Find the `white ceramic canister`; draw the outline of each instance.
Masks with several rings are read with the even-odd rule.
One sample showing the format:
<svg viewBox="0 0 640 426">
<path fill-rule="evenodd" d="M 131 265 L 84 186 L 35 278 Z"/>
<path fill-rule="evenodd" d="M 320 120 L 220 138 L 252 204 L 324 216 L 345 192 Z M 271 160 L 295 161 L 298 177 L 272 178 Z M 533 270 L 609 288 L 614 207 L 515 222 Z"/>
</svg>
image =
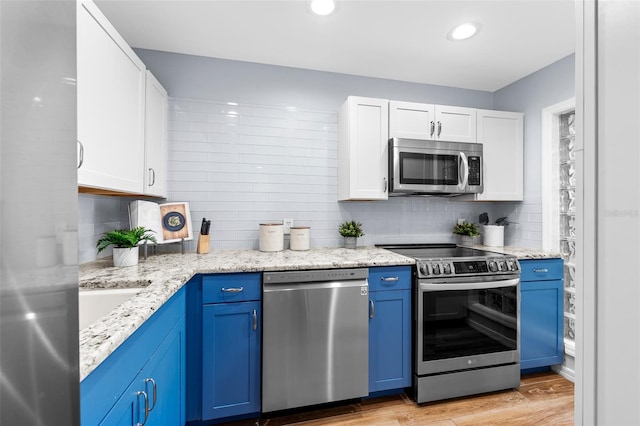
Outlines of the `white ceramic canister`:
<svg viewBox="0 0 640 426">
<path fill-rule="evenodd" d="M 310 227 L 290 227 L 290 249 L 297 251 L 304 251 L 310 249 Z"/>
<path fill-rule="evenodd" d="M 483 244 L 486 246 L 493 247 L 504 246 L 504 226 L 492 225 L 483 225 Z"/>
<path fill-rule="evenodd" d="M 259 233 L 259 250 L 265 252 L 271 252 L 282 251 L 284 247 L 284 228 L 282 224 L 272 223 L 274 224 L 260 224 Z"/>
</svg>

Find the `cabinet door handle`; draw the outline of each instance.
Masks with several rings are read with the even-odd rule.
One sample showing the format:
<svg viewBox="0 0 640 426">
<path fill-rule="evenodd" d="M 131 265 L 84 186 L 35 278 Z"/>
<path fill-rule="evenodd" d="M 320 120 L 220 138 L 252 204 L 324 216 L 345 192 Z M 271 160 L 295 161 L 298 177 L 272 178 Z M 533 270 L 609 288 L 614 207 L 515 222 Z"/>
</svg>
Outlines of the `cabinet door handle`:
<svg viewBox="0 0 640 426">
<path fill-rule="evenodd" d="M 149 378 L 145 379 L 145 387 L 148 382 L 152 383 L 153 399 L 152 397 L 153 405 L 149 408 L 149 412 L 153 411 L 156 405 L 157 399 L 157 388 L 155 380 L 152 378 Z"/>
<path fill-rule="evenodd" d="M 431 121 L 430 124 L 430 136 L 433 137 L 435 129 L 435 125 L 434 121 Z"/>
<path fill-rule="evenodd" d="M 375 308 L 374 301 L 372 300 L 369 301 L 370 307 L 369 319 L 373 319 L 375 315 Z"/>
<path fill-rule="evenodd" d="M 383 192 L 387 192 L 388 185 L 387 178 L 383 178 Z"/>
<path fill-rule="evenodd" d="M 151 183 L 149 185 L 150 187 L 154 185 L 155 183 L 156 177 L 155 170 L 152 168 L 150 168 L 148 169 L 150 173 L 149 175 Z"/>
<path fill-rule="evenodd" d="M 254 331 L 257 330 L 257 312 L 254 308 L 253 313 L 253 329 Z"/>
<path fill-rule="evenodd" d="M 82 143 L 78 140 L 77 139 L 77 143 L 79 146 L 79 159 L 77 167 L 78 170 L 83 164 L 84 160 L 84 148 Z"/>
<path fill-rule="evenodd" d="M 145 412 L 144 420 L 142 423 L 138 422 L 137 421 L 136 426 L 144 426 L 146 423 L 148 419 L 149 413 L 148 396 L 146 392 L 144 391 L 138 391 L 136 395 L 138 397 L 143 394 L 145 403 L 144 404 L 144 414 Z M 138 420 L 139 418 L 139 408 L 138 409 Z"/>
<path fill-rule="evenodd" d="M 397 277 L 381 277 L 381 281 L 388 282 L 395 282 L 399 281 L 399 277 L 395 276 Z"/>
<path fill-rule="evenodd" d="M 243 291 L 244 289 L 243 287 L 239 287 L 237 288 L 221 288 L 221 291 L 225 292 L 234 293 L 238 293 Z"/>
<path fill-rule="evenodd" d="M 550 271 L 546 268 L 533 268 L 533 272 L 536 273 L 546 273 Z"/>
<path fill-rule="evenodd" d="M 437 136 L 440 137 L 442 129 L 442 124 L 439 120 L 437 123 L 438 128 L 437 132 Z"/>
</svg>

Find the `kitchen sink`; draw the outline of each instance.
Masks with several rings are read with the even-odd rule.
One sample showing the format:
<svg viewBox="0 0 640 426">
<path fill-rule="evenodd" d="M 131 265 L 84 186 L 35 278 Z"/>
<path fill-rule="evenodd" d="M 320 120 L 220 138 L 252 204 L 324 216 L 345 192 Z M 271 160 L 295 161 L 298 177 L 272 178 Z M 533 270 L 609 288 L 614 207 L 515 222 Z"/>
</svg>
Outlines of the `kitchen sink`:
<svg viewBox="0 0 640 426">
<path fill-rule="evenodd" d="M 116 289 L 95 289 L 87 290 L 81 289 L 79 292 L 79 329 L 81 330 L 87 327 L 97 320 L 101 318 L 142 290 L 141 288 L 121 288 Z"/>
</svg>

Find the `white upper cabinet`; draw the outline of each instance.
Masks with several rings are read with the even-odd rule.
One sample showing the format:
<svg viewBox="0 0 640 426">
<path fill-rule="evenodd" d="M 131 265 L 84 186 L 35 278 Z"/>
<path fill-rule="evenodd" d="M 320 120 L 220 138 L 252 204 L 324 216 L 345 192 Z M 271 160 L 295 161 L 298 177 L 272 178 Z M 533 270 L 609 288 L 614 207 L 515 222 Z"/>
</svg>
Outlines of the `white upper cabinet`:
<svg viewBox="0 0 640 426">
<path fill-rule="evenodd" d="M 435 139 L 448 141 L 474 143 L 477 140 L 476 127 L 477 110 L 472 108 L 435 105 L 435 118 L 436 124 L 435 135 Z"/>
<path fill-rule="evenodd" d="M 166 198 L 167 194 L 167 111 L 168 95 L 165 89 L 151 73 L 147 70 L 146 76 L 145 141 L 145 154 L 144 193 L 147 195 Z"/>
<path fill-rule="evenodd" d="M 78 107 L 78 139 L 81 151 L 80 166 L 78 170 L 78 185 L 84 187 L 130 193 L 143 193 L 144 167 L 145 65 L 135 54 L 95 5 L 89 1 L 82 1 L 78 3 L 77 28 L 77 85 Z"/>
<path fill-rule="evenodd" d="M 435 105 L 396 101 L 389 101 L 389 138 L 432 139 L 435 133 Z"/>
<path fill-rule="evenodd" d="M 440 140 L 460 142 L 476 142 L 476 109 L 471 108 L 393 101 L 389 101 L 389 137 L 434 140 Z"/>
<path fill-rule="evenodd" d="M 388 196 L 388 156 L 387 152 L 388 134 L 388 100 L 357 97 L 350 96 L 340 109 L 338 119 L 338 200 L 386 200 Z"/>
<path fill-rule="evenodd" d="M 476 194 L 474 199 L 480 201 L 523 201 L 523 114 L 519 113 L 488 110 L 477 110 L 477 142 L 483 144 L 484 184 L 484 193 Z"/>
</svg>

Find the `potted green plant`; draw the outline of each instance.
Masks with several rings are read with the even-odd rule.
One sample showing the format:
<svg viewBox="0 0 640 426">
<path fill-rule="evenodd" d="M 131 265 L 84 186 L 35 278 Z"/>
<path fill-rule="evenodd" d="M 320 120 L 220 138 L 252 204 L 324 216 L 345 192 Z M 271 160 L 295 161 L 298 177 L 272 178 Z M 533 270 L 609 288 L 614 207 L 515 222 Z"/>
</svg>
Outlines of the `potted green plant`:
<svg viewBox="0 0 640 426">
<path fill-rule="evenodd" d="M 114 266 L 119 267 L 133 266 L 138 264 L 138 244 L 143 241 L 157 242 L 156 238 L 151 234 L 155 231 L 141 227 L 132 229 L 114 230 L 105 232 L 101 238 L 97 241 L 96 246 L 99 253 L 108 247 L 113 245 L 113 260 Z"/>
<path fill-rule="evenodd" d="M 456 224 L 453 229 L 453 233 L 460 236 L 460 241 L 459 241 L 461 245 L 473 245 L 476 237 L 478 237 L 480 234 L 478 226 L 470 222 L 464 221 L 464 222 Z"/>
<path fill-rule="evenodd" d="M 352 221 L 346 221 L 340 224 L 339 231 L 340 235 L 345 238 L 345 248 L 355 249 L 357 245 L 357 238 L 364 235 L 361 222 Z"/>
</svg>

